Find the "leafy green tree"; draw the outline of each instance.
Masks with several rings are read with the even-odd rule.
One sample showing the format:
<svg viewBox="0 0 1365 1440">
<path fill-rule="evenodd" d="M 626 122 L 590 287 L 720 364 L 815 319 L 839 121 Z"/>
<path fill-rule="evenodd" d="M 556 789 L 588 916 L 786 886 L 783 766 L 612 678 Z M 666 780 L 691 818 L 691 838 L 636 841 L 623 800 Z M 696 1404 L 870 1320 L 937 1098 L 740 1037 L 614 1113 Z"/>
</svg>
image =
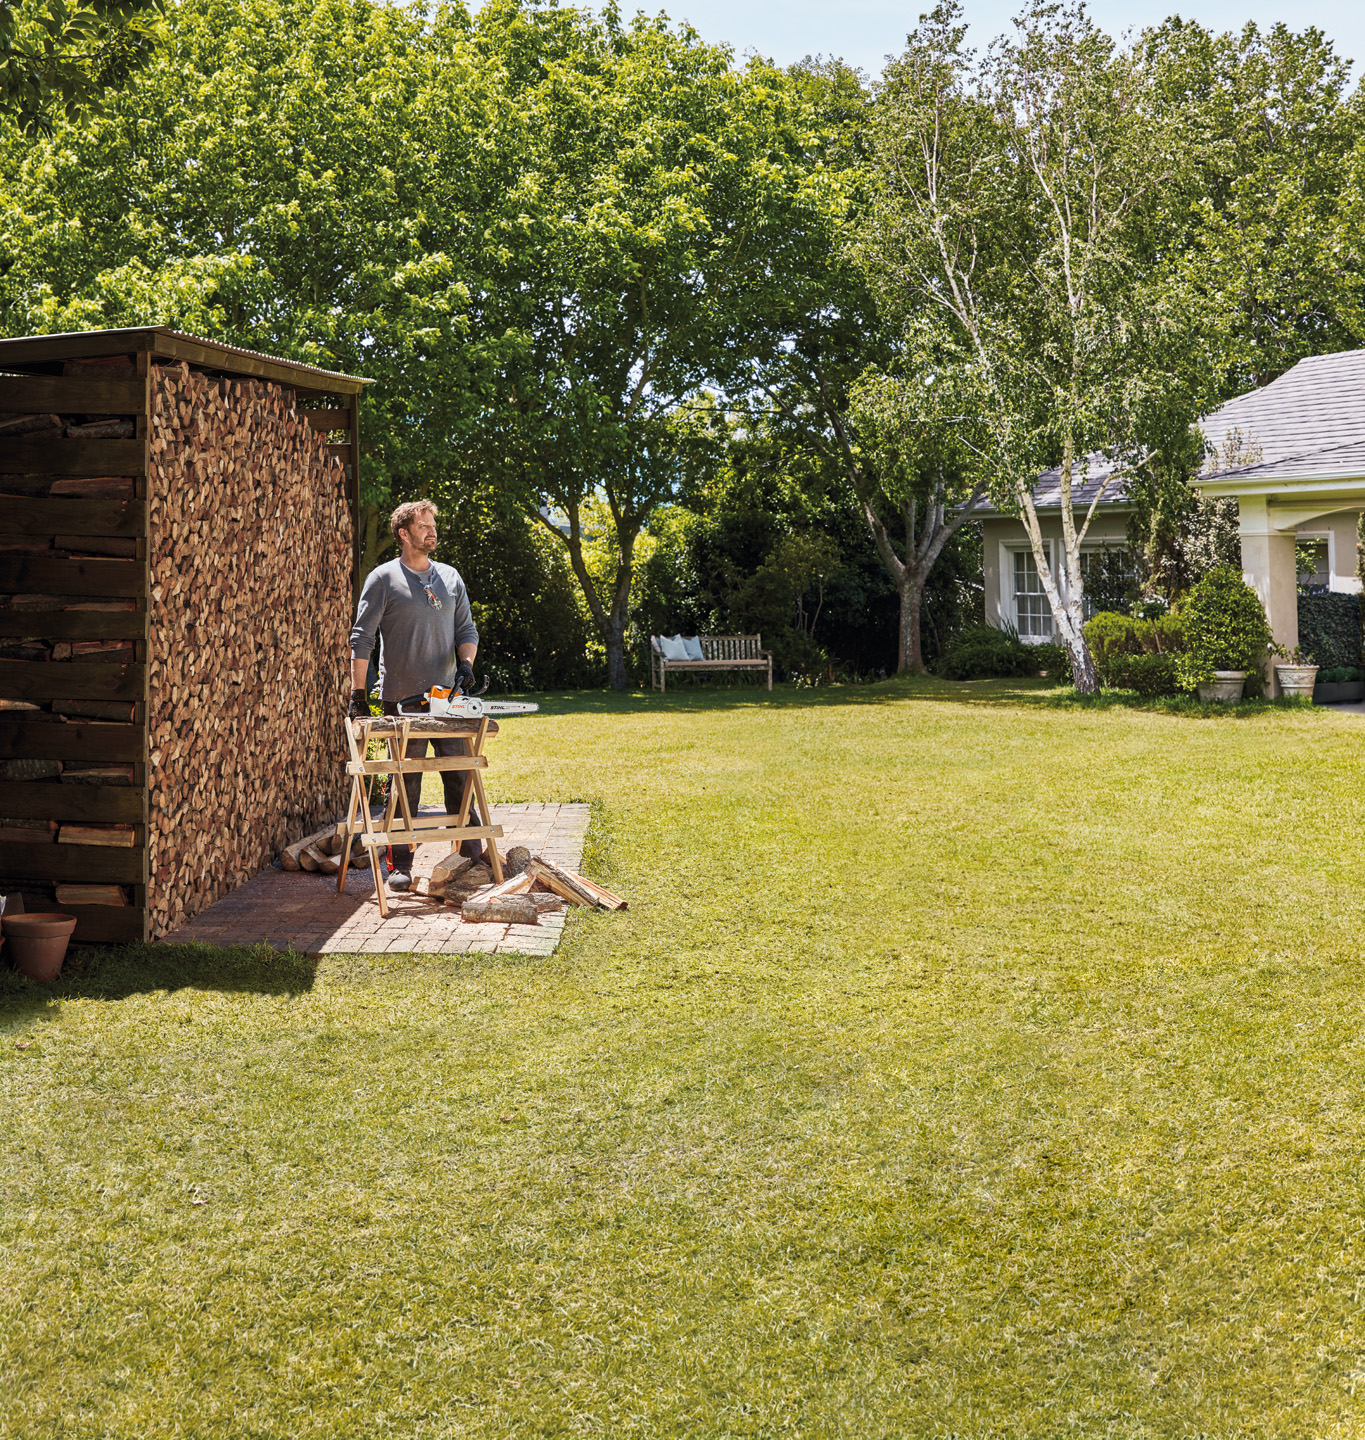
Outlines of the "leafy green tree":
<svg viewBox="0 0 1365 1440">
<path fill-rule="evenodd" d="M 0 115 L 8 116 L 27 132 L 50 129 L 55 114 L 71 114 L 100 104 L 109 92 L 125 83 L 132 72 L 149 58 L 155 43 L 155 23 L 161 0 L 89 0 L 82 5 L 63 0 L 0 0 Z"/>
<path fill-rule="evenodd" d="M 800 237 L 826 201 L 824 179 L 807 164 L 805 110 L 781 74 L 756 61 L 737 73 L 726 50 L 703 45 L 692 31 L 641 17 L 626 25 L 616 16 L 490 0 L 476 19 L 476 44 L 507 89 L 496 148 L 511 159 L 512 183 L 488 238 L 479 336 L 501 343 L 500 370 L 482 418 L 479 456 L 566 551 L 606 650 L 609 682 L 620 688 L 629 681 L 625 650 L 639 536 L 657 509 L 686 499 L 706 469 L 713 445 L 705 395 L 741 379 L 750 336 L 781 290 Z M 598 499 L 613 561 L 594 575 L 586 555 L 585 513 Z"/>
<path fill-rule="evenodd" d="M 1077 486 L 1100 464 L 1115 478 L 1186 433 L 1198 403 L 1186 348 L 1191 324 L 1185 298 L 1155 260 L 1161 237 L 1148 226 L 1168 186 L 1181 183 L 1185 162 L 1177 118 L 1154 102 L 1140 55 L 1116 49 L 1079 8 L 1039 2 L 1016 20 L 1017 39 L 999 41 L 979 70 L 966 48 L 957 4 L 943 3 L 911 34 L 905 54 L 887 68 L 874 130 L 879 185 L 863 252 L 882 300 L 902 322 L 925 367 L 950 382 L 979 422 L 984 444 L 973 467 L 1001 504 L 1015 507 L 1024 523 L 1059 638 L 1068 650 L 1077 687 L 1092 691 L 1099 683 L 1083 634 L 1082 546 L 1098 500 L 1077 509 Z M 1050 465 L 1059 469 L 1062 555 L 1054 566 L 1034 500 L 1035 479 Z"/>
<path fill-rule="evenodd" d="M 470 343 L 470 311 L 481 286 L 474 263 L 488 223 L 487 196 L 503 194 L 506 178 L 485 143 L 502 97 L 497 81 L 478 60 L 460 12 L 407 11 L 366 0 L 179 0 L 167 21 L 167 42 L 101 112 L 57 120 L 52 137 L 32 142 L 13 126 L 0 140 L 0 321 L 9 334 L 159 322 L 376 379 L 362 400 L 362 527 L 372 564 L 389 540 L 383 520 L 396 495 L 419 493 L 465 471 L 485 349 Z"/>
<path fill-rule="evenodd" d="M 765 394 L 784 426 L 841 476 L 845 496 L 865 528 L 900 600 L 896 669 L 924 671 L 921 613 L 926 585 L 943 550 L 969 519 L 972 505 L 985 493 L 985 482 L 968 480 L 956 454 L 962 442 L 913 362 L 907 373 L 898 363 L 905 349 L 853 255 L 852 238 L 867 205 L 866 144 L 871 98 L 858 73 L 839 62 L 805 61 L 789 73 L 821 121 L 813 160 L 838 180 L 830 203 L 802 239 L 801 270 L 768 312 L 754 357 L 754 385 Z"/>
</svg>

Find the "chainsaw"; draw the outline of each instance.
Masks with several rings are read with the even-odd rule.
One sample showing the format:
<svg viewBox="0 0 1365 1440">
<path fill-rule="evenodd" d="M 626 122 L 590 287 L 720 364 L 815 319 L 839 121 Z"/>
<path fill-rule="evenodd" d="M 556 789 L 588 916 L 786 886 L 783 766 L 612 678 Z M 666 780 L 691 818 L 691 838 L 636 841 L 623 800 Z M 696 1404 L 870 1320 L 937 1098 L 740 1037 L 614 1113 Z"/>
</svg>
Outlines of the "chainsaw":
<svg viewBox="0 0 1365 1440">
<path fill-rule="evenodd" d="M 538 704 L 529 702 L 484 701 L 481 697 L 488 687 L 489 681 L 486 677 L 482 688 L 476 694 L 464 694 L 456 687 L 432 687 L 424 698 L 424 708 L 417 710 L 405 710 L 399 707 L 399 716 L 428 715 L 434 717 L 450 717 L 476 719 L 486 716 L 503 716 L 534 713 L 538 711 Z"/>
</svg>

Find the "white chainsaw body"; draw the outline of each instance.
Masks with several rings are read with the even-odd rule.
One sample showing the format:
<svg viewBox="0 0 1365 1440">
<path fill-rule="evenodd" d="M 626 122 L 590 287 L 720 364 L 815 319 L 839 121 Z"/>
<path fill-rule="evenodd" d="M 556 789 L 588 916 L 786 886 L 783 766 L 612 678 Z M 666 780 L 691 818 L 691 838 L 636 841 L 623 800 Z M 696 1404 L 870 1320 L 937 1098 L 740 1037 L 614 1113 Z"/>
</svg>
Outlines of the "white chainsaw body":
<svg viewBox="0 0 1365 1440">
<path fill-rule="evenodd" d="M 534 713 L 538 711 L 538 704 L 530 702 L 486 701 L 477 696 L 453 695 L 446 697 L 429 695 L 427 699 L 428 707 L 427 711 L 399 711 L 400 715 L 429 715 L 433 717 L 445 717 L 477 719 L 487 716 L 501 716 Z"/>
</svg>

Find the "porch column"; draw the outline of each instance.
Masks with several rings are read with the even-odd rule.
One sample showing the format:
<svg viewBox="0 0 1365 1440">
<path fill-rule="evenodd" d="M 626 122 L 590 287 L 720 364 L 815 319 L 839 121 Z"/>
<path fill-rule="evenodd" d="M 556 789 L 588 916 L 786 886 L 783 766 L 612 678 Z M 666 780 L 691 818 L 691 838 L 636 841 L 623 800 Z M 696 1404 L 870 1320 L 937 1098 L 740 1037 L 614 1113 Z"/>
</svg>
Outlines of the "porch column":
<svg viewBox="0 0 1365 1440">
<path fill-rule="evenodd" d="M 1294 531 L 1280 531 L 1273 524 L 1268 503 L 1265 497 L 1238 498 L 1243 573 L 1246 583 L 1254 590 L 1264 607 L 1274 640 L 1292 650 L 1298 643 L 1296 554 Z M 1264 667 L 1267 674 L 1267 693 L 1273 697 L 1278 692 L 1268 658 Z"/>
</svg>

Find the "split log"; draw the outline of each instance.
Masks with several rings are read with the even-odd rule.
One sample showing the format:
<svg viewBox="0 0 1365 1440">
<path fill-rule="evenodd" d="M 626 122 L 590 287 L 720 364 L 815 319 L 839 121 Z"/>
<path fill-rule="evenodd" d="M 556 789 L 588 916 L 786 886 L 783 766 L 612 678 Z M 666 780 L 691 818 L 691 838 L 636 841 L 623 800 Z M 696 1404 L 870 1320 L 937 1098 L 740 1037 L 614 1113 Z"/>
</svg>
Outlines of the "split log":
<svg viewBox="0 0 1365 1440">
<path fill-rule="evenodd" d="M 117 885 L 99 884 L 57 884 L 55 888 L 56 900 L 59 905 L 82 905 L 127 906 L 128 900 L 123 888 Z"/>
<path fill-rule="evenodd" d="M 101 764 L 69 761 L 64 763 L 60 779 L 63 784 L 90 784 L 131 786 L 134 778 L 134 765 L 124 763 Z"/>
<path fill-rule="evenodd" d="M 531 860 L 528 870 L 536 879 L 562 897 L 574 904 L 613 910 L 626 908 L 626 902 L 597 884 L 538 855 Z"/>
<path fill-rule="evenodd" d="M 480 898 L 484 900 L 490 900 L 529 892 L 535 882 L 535 877 L 526 873 L 522 873 L 507 879 L 491 888 Z"/>
<path fill-rule="evenodd" d="M 88 439 L 107 438 L 131 438 L 135 432 L 134 422 L 130 419 L 119 419 L 101 420 L 79 424 L 66 424 L 65 431 L 67 437 Z"/>
<path fill-rule="evenodd" d="M 288 871 L 297 871 L 301 869 L 315 869 L 314 865 L 304 865 L 301 858 L 304 851 L 333 834 L 335 830 L 335 824 L 330 824 L 323 829 L 305 837 L 284 848 L 280 856 L 282 868 Z"/>
<path fill-rule="evenodd" d="M 488 896 L 472 898 L 462 904 L 461 915 L 464 921 L 478 923 L 537 924 L 539 911 L 533 899 L 528 895 L 503 895 L 495 897 Z"/>
<path fill-rule="evenodd" d="M 552 892 L 536 891 L 530 894 L 530 898 L 536 906 L 539 913 L 555 912 L 564 908 L 565 902 L 562 897 Z"/>
<path fill-rule="evenodd" d="M 466 877 L 472 877 L 475 868 L 473 860 L 460 854 L 457 847 L 435 865 L 431 873 L 429 893 L 432 898 L 442 898 L 466 882 Z M 487 877 L 491 880 L 491 871 L 481 865 L 478 870 L 487 872 Z M 474 882 L 474 888 L 488 882 L 481 878 Z"/>
<path fill-rule="evenodd" d="M 313 844 L 300 853 L 300 860 L 305 869 L 334 875 L 338 873 L 341 863 L 340 858 L 324 852 L 319 845 Z"/>
<path fill-rule="evenodd" d="M 60 416 L 53 414 L 31 414 L 8 417 L 0 420 L 0 434 L 7 438 L 22 435 L 37 435 L 49 431 L 59 431 L 64 427 Z"/>
<path fill-rule="evenodd" d="M 65 844 L 109 847 L 116 848 L 133 848 L 135 842 L 134 831 L 132 825 L 87 825 L 61 824 L 58 834 L 58 843 Z"/>
</svg>

